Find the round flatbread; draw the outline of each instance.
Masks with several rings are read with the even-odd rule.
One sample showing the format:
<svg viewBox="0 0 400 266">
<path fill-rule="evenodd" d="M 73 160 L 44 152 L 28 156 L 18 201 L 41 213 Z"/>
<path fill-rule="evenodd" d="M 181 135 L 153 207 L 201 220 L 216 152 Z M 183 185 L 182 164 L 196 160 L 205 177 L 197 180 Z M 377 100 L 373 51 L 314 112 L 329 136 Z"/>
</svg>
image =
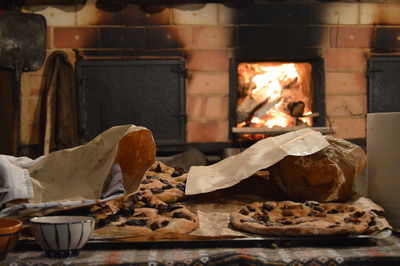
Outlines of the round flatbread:
<svg viewBox="0 0 400 266">
<path fill-rule="evenodd" d="M 320 203 L 312 201 L 308 201 L 304 203 L 299 203 L 291 201 L 284 201 L 276 202 L 271 201 L 267 202 L 255 202 L 241 208 L 238 212 L 234 212 L 230 214 L 231 225 L 240 230 L 252 233 L 269 235 L 290 236 L 320 235 L 351 234 L 368 234 L 376 230 L 376 215 L 372 212 L 367 212 L 360 208 L 350 204 L 328 203 Z"/>
</svg>

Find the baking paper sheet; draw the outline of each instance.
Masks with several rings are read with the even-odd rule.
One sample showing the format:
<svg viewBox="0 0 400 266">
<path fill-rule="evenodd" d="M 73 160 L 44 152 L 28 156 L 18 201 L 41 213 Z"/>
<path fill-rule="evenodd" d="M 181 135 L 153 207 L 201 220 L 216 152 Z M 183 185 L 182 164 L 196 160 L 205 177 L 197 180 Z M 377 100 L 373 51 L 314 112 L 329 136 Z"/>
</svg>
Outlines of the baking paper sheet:
<svg viewBox="0 0 400 266">
<path fill-rule="evenodd" d="M 30 181 L 33 193 L 29 198 L 19 195 L 13 197 L 20 200 L 7 203 L 6 208 L 0 211 L 0 216 L 12 215 L 17 217 L 28 215 L 33 212 L 40 212 L 36 215 L 47 213 L 52 210 L 64 209 L 91 204 L 95 204 L 103 200 L 115 198 L 115 194 L 122 196 L 124 192 L 129 193 L 137 189 L 144 174 L 155 160 L 155 143 L 151 131 L 145 128 L 132 125 L 125 125 L 110 128 L 86 144 L 74 148 L 57 151 L 41 157 L 35 160 L 27 160 L 17 165 L 23 174 L 29 172 Z"/>
<path fill-rule="evenodd" d="M 259 170 L 266 168 L 276 163 L 288 155 L 299 156 L 309 155 L 319 151 L 329 145 L 321 133 L 306 128 L 274 137 L 267 138 L 259 141 L 239 154 L 231 156 L 219 162 L 209 166 L 194 166 L 190 168 L 187 181 L 185 195 L 191 195 L 209 192 L 220 189 L 230 187 L 251 176 Z"/>
</svg>

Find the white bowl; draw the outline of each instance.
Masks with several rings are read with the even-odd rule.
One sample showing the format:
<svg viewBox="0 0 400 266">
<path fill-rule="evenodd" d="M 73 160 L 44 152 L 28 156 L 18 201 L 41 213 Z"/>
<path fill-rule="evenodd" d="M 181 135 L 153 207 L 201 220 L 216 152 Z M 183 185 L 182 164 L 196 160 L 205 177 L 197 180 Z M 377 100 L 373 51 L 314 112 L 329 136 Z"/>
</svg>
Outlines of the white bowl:
<svg viewBox="0 0 400 266">
<path fill-rule="evenodd" d="M 47 256 L 53 258 L 57 258 L 73 256 L 78 256 L 81 249 L 86 243 L 93 231 L 94 225 L 94 220 L 92 217 L 80 216 L 48 216 L 44 217 L 37 217 L 30 219 L 31 224 L 30 226 L 32 233 L 40 246 L 45 250 Z"/>
</svg>

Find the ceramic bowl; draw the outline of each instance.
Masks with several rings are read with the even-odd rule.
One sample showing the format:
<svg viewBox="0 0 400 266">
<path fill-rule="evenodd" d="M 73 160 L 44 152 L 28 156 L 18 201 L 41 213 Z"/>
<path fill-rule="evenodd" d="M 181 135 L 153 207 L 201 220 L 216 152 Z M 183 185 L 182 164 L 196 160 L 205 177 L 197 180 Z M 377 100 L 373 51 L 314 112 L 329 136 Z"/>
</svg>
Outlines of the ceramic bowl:
<svg viewBox="0 0 400 266">
<path fill-rule="evenodd" d="M 6 259 L 5 258 L 8 252 L 12 250 L 15 246 L 18 240 L 18 238 L 19 232 L 22 227 L 23 223 L 20 221 L 16 219 L 6 218 L 0 218 L 0 260 Z"/>
<path fill-rule="evenodd" d="M 47 256 L 51 258 L 60 258 L 72 256 L 78 256 L 81 249 L 86 243 L 93 231 L 94 225 L 94 220 L 92 217 L 80 216 L 47 216 L 43 217 L 35 217 L 30 220 L 31 224 L 30 225 L 32 233 L 38 243 L 45 251 Z"/>
</svg>

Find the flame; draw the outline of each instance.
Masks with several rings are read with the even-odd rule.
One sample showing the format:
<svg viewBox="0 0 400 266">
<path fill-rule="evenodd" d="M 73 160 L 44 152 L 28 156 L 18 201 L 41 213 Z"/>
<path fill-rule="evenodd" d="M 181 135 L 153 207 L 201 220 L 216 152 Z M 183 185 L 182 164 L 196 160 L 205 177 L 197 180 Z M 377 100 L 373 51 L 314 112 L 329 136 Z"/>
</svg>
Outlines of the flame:
<svg viewBox="0 0 400 266">
<path fill-rule="evenodd" d="M 305 72 L 304 69 L 308 70 L 308 75 L 311 76 L 311 65 L 307 63 L 272 63 L 242 63 L 238 65 L 239 81 L 239 85 L 243 90 L 243 97 L 237 101 L 244 104 L 236 109 L 242 112 L 241 108 L 251 112 L 254 115 L 245 122 L 238 123 L 237 127 L 243 127 L 247 126 L 254 127 L 283 127 L 294 126 L 300 120 L 311 126 L 311 119 L 303 117 L 300 119 L 290 115 L 290 110 L 288 110 L 288 103 L 299 101 L 306 101 L 307 103 L 303 114 L 311 114 L 311 89 L 308 90 L 309 95 L 304 96 L 302 93 L 303 76 L 299 74 Z M 301 67 L 305 68 L 299 71 Z"/>
</svg>

